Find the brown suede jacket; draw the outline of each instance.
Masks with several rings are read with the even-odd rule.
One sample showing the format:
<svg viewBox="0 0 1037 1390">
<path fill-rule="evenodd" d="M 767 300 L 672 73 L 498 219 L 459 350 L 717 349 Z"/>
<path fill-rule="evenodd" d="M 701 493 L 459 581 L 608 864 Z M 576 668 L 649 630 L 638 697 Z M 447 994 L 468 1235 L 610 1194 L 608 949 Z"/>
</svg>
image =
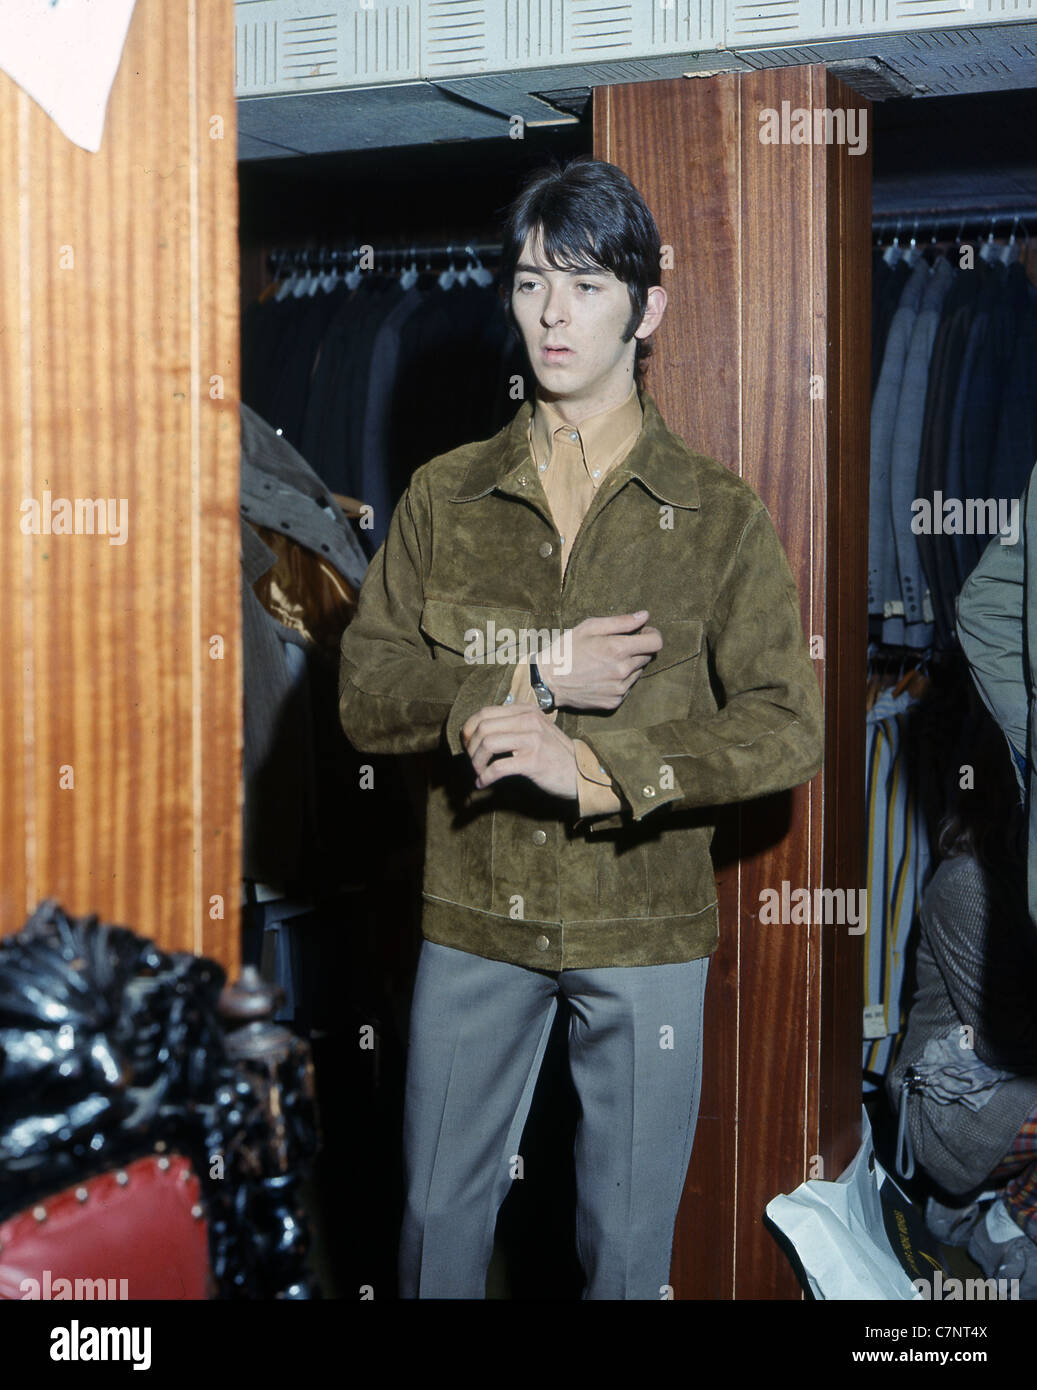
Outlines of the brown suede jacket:
<svg viewBox="0 0 1037 1390">
<path fill-rule="evenodd" d="M 709 808 L 790 788 L 814 777 L 822 762 L 823 718 L 818 679 L 803 636 L 796 585 L 769 515 L 755 491 L 723 466 L 694 452 L 668 429 L 650 395 L 642 393 L 644 424 L 635 445 L 602 485 L 582 523 L 563 580 L 557 534 L 528 446 L 529 401 L 493 439 L 462 446 L 417 468 L 363 584 L 358 611 L 341 640 L 340 717 L 355 748 L 372 753 L 438 752 L 428 796 L 422 932 L 432 941 L 501 961 L 548 970 L 671 963 L 707 956 L 719 944 Z M 587 618 L 641 610 L 664 642 L 616 711 L 560 710 L 556 727 L 591 746 L 624 803 L 620 813 L 580 821 L 577 802 L 544 793 L 525 777 L 506 778 L 480 791 L 460 740 L 461 727 L 476 710 L 505 700 L 522 646 L 509 649 L 501 632 L 565 631 Z M 484 633 L 487 659 L 473 662 L 473 630 Z"/>
</svg>

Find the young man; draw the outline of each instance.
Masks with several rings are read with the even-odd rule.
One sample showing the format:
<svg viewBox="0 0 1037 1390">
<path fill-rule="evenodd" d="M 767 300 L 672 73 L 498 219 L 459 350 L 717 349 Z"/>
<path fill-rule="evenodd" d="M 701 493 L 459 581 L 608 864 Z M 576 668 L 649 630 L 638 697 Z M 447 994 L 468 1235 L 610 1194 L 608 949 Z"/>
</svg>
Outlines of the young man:
<svg viewBox="0 0 1037 1390">
<path fill-rule="evenodd" d="M 708 960 L 719 939 L 708 808 L 791 787 L 813 777 L 822 762 L 822 718 L 818 681 L 805 647 L 794 580 L 766 509 L 747 484 L 673 435 L 636 378 L 665 308 L 658 228 L 638 192 L 615 166 L 584 158 L 534 176 L 508 212 L 502 265 L 512 314 L 537 379 L 537 393 L 494 438 L 455 449 L 416 470 L 362 588 L 357 615 L 342 639 L 340 716 L 357 748 L 373 752 L 440 751 L 428 801 L 422 948 L 412 1006 L 404 1123 L 407 1200 L 400 1251 L 401 1296 L 482 1298 L 497 1214 L 520 1159 L 520 1140 L 559 996 L 569 1004 L 569 1061 L 581 1111 L 576 1141 L 577 1238 L 588 1298 L 659 1299 L 668 1285 L 673 1228 L 692 1147 L 701 1082 L 701 1021 Z"/>
</svg>

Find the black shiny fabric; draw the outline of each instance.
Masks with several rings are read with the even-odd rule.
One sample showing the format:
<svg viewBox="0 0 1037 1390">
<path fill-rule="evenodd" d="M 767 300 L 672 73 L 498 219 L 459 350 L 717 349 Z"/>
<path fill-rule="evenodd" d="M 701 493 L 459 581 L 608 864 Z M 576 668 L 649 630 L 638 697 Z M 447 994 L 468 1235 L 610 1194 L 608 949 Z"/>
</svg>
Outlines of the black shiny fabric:
<svg viewBox="0 0 1037 1390">
<path fill-rule="evenodd" d="M 187 953 L 165 953 L 127 928 L 102 924 L 94 915 L 71 920 L 53 900 L 45 900 L 19 933 L 0 940 L 0 1220 L 89 1175 L 123 1165 L 160 1145 L 189 1157 L 201 1182 L 216 1289 L 220 1298 L 308 1298 L 317 1295 L 306 1266 L 307 1228 L 297 1195 L 318 1141 L 307 1045 L 273 1028 L 274 1049 L 246 1048 L 254 1055 L 235 1060 L 235 1038 L 264 1027 L 253 1022 L 228 1035 L 217 1009 L 226 976 L 217 962 Z"/>
</svg>

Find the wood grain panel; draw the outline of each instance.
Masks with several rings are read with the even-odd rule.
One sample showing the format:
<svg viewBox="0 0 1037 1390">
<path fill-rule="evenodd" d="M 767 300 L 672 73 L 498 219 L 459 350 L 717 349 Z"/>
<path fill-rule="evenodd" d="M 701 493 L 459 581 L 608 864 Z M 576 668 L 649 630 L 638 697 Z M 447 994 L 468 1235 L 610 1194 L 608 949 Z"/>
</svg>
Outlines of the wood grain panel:
<svg viewBox="0 0 1037 1390">
<path fill-rule="evenodd" d="M 3 932 L 15 931 L 40 899 L 53 896 L 69 911 L 124 923 L 170 948 L 203 951 L 235 969 L 239 951 L 241 695 L 238 529 L 236 126 L 231 51 L 233 5 L 189 2 L 180 6 L 137 5 L 111 96 L 101 151 L 93 154 L 76 147 L 12 81 L 0 73 L 0 329 L 0 406 L 5 436 L 19 440 L 18 466 L 4 469 L 0 574 L 3 629 L 17 657 L 2 677 L 3 766 L 25 772 L 3 780 Z M 112 520 L 124 530 L 121 543 L 96 533 L 22 535 L 21 505 L 31 498 L 44 506 L 49 499 L 113 499 Z"/>
<path fill-rule="evenodd" d="M 734 74 L 709 80 L 620 85 L 594 91 L 595 155 L 621 166 L 646 198 L 654 214 L 664 246 L 673 247 L 673 269 L 660 277 L 668 296 L 666 315 L 656 336 L 645 382 L 670 426 L 697 451 L 738 469 L 739 408 L 738 253 L 740 234 L 737 184 L 728 173 L 737 138 L 738 88 Z M 704 1021 L 705 1043 L 702 1091 L 695 1147 L 675 1238 L 673 1281 L 679 1297 L 729 1298 L 734 1289 L 734 1182 L 737 1153 L 738 1032 L 731 1024 L 738 1016 L 738 949 L 728 924 L 738 920 L 740 808 L 722 809 L 713 843 L 722 943 L 710 961 Z M 675 140 L 660 143 L 653 132 L 661 127 L 678 133 Z"/>
<path fill-rule="evenodd" d="M 812 171 L 824 152 L 805 145 L 760 143 L 761 113 L 790 105 L 813 109 L 815 69 L 763 70 L 740 78 L 741 296 L 741 473 L 767 504 L 797 580 L 804 630 L 809 635 L 823 633 L 823 567 L 816 552 L 815 521 L 823 512 L 824 400 L 811 400 L 811 379 L 825 380 L 824 351 L 817 357 L 814 325 L 826 323 L 825 280 L 817 275 L 817 242 L 824 248 L 824 229 L 817 226 Z M 815 783 L 746 807 L 742 827 L 765 847 L 743 858 L 739 988 L 739 1182 L 736 1194 L 736 1296 L 796 1297 L 800 1291 L 785 1256 L 763 1227 L 765 1205 L 778 1191 L 790 1191 L 806 1177 L 810 1155 L 817 1152 L 819 927 L 812 924 L 760 924 L 759 908 L 762 892 L 820 884 L 820 787 Z"/>
<path fill-rule="evenodd" d="M 828 308 L 825 326 L 815 326 L 815 353 L 820 357 L 827 333 L 827 411 L 828 467 L 826 471 L 826 661 L 825 665 L 826 759 L 823 776 L 825 883 L 866 888 L 865 825 L 865 690 L 867 639 L 866 605 L 861 599 L 867 568 L 868 530 L 871 319 L 872 107 L 841 81 L 825 73 L 826 105 L 831 109 L 857 107 L 867 109 L 867 153 L 846 158 L 837 147 L 828 147 L 825 174 L 828 258 L 826 264 Z M 822 975 L 822 1015 L 831 1022 L 821 1033 L 821 1071 L 828 1080 L 820 1095 L 819 1152 L 827 1156 L 826 1177 L 842 1172 L 859 1147 L 861 1091 L 859 1073 L 839 1064 L 839 1058 L 861 1054 L 861 1017 L 864 995 L 864 938 L 837 932 L 826 936 L 826 963 Z"/>
<path fill-rule="evenodd" d="M 863 836 L 863 616 L 867 511 L 867 327 L 870 316 L 870 157 L 850 156 L 845 146 L 761 145 L 759 111 L 767 107 L 862 104 L 817 66 L 599 89 L 595 92 L 595 153 L 623 167 L 645 196 L 674 255 L 674 270 L 661 276 L 670 298 L 647 383 L 670 425 L 695 448 L 740 473 L 767 503 L 797 580 L 805 632 L 825 642 L 818 673 L 826 699 L 828 767 L 809 785 L 723 813 L 715 841 L 722 941 L 711 962 L 706 1008 L 703 1094 L 696 1142 L 675 1235 L 672 1280 L 682 1298 L 796 1298 L 800 1290 L 787 1261 L 763 1224 L 765 1202 L 808 1177 L 816 1154 L 833 1177 L 856 1147 L 860 1110 L 860 941 L 833 927 L 761 924 L 757 918 L 764 888 L 859 886 Z"/>
</svg>

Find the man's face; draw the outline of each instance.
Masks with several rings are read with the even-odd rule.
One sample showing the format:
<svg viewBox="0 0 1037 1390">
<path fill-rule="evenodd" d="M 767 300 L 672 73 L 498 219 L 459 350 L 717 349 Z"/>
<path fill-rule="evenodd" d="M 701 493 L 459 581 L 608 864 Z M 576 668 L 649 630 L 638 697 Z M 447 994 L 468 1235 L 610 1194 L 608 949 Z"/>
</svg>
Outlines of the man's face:
<svg viewBox="0 0 1037 1390">
<path fill-rule="evenodd" d="M 620 403 L 632 387 L 636 340 L 620 341 L 632 312 L 628 288 L 609 270 L 557 270 L 548 266 L 538 237 L 528 236 L 516 268 L 512 290 L 512 308 L 540 388 L 549 399 L 599 406 L 601 402 Z"/>
</svg>

